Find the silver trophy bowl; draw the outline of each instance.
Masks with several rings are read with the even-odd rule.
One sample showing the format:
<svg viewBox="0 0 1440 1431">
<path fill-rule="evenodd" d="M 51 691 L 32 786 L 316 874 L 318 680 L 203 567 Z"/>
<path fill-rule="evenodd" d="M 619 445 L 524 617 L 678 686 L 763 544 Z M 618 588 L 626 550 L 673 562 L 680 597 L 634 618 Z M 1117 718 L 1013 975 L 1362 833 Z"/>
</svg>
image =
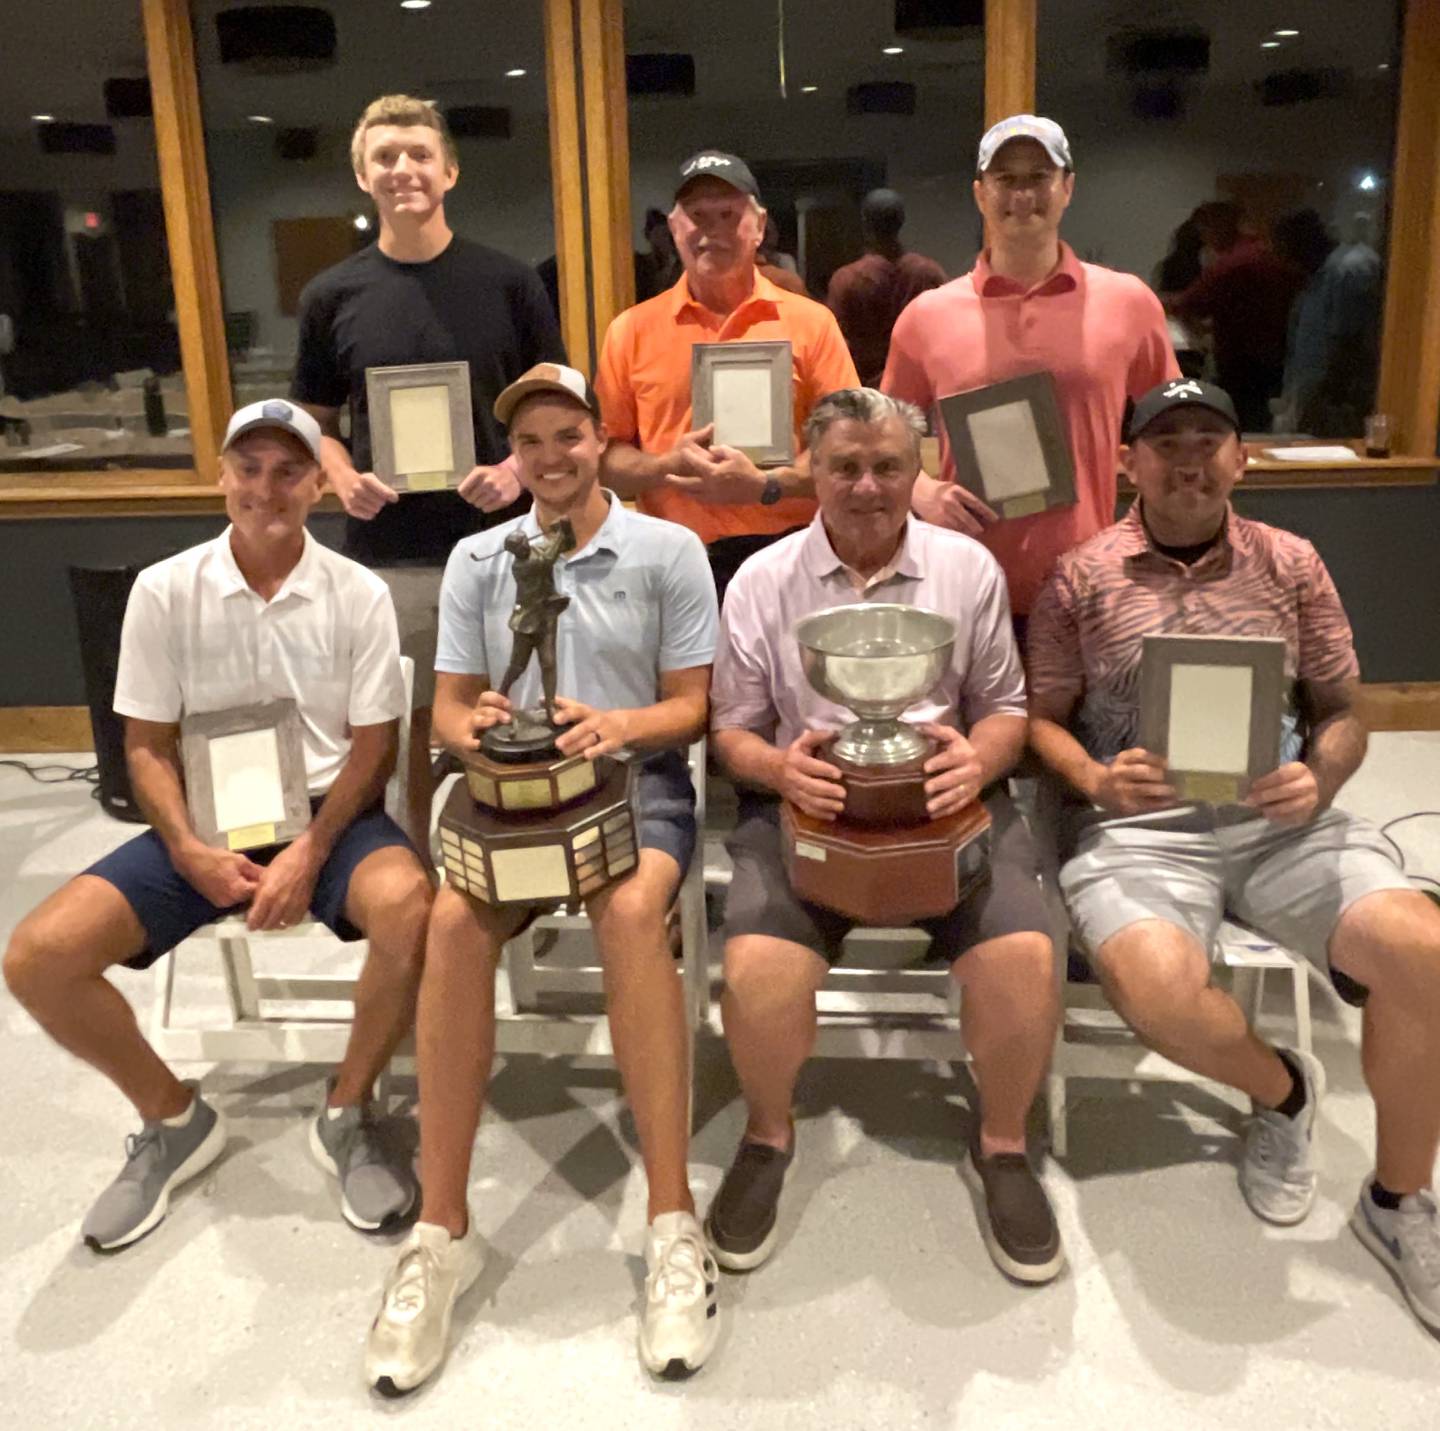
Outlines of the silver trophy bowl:
<svg viewBox="0 0 1440 1431">
<path fill-rule="evenodd" d="M 927 609 L 903 604 L 861 603 L 830 608 L 801 619 L 794 627 L 805 675 L 814 689 L 825 698 L 850 709 L 860 718 L 840 731 L 832 747 L 833 755 L 857 765 L 890 766 L 917 758 L 930 748 L 926 738 L 900 720 L 900 713 L 935 687 L 950 663 L 958 627 L 952 618 Z"/>
</svg>

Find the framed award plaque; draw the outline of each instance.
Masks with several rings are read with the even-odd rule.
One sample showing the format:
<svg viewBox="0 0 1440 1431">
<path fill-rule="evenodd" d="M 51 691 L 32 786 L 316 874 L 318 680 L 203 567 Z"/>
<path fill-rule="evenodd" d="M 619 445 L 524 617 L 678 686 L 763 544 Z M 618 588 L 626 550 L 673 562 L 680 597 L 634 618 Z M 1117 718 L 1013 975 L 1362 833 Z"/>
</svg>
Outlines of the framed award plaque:
<svg viewBox="0 0 1440 1431">
<path fill-rule="evenodd" d="M 738 448 L 759 467 L 783 465 L 794 461 L 792 377 L 792 346 L 788 340 L 747 342 L 699 343 L 692 346 L 692 418 L 696 429 L 714 422 L 714 444 Z"/>
<path fill-rule="evenodd" d="M 372 466 L 374 473 L 399 493 L 454 488 L 476 465 L 468 361 L 441 363 L 369 368 L 365 371 L 372 450 Z"/>
</svg>

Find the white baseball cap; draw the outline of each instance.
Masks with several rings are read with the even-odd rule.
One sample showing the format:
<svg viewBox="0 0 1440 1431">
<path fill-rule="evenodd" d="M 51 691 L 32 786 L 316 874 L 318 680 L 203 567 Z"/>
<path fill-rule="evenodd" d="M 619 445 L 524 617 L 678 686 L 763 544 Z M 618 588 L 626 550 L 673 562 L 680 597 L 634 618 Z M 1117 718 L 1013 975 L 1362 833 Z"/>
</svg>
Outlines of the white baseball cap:
<svg viewBox="0 0 1440 1431">
<path fill-rule="evenodd" d="M 278 428 L 290 432 L 301 441 L 317 462 L 321 460 L 321 430 L 316 420 L 306 411 L 288 400 L 275 398 L 264 400 L 246 405 L 233 414 L 226 429 L 222 451 L 228 450 L 241 436 L 253 430 L 264 428 Z"/>
<path fill-rule="evenodd" d="M 980 141 L 977 162 L 977 171 L 982 173 L 986 171 L 1003 145 L 1013 139 L 1030 138 L 1041 144 L 1054 163 L 1062 169 L 1071 170 L 1073 166 L 1068 140 L 1062 128 L 1051 119 L 1028 114 L 1017 114 L 1003 119 L 990 127 Z"/>
</svg>

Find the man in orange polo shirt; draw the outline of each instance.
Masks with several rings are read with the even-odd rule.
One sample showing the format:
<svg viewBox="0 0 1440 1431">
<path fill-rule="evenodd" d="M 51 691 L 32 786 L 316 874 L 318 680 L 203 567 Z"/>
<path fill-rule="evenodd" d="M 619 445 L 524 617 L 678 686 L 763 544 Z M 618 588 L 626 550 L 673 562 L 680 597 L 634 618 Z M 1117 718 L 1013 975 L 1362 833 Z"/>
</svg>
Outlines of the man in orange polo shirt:
<svg viewBox="0 0 1440 1431">
<path fill-rule="evenodd" d="M 1127 398 L 1137 398 L 1168 377 L 1180 376 L 1160 302 L 1139 278 L 1080 261 L 1058 233 L 1075 181 L 1068 142 L 1059 124 L 1034 115 L 1015 115 L 992 126 L 981 140 L 973 195 L 984 219 L 987 245 L 970 273 L 916 298 L 901 314 L 894 328 L 881 390 L 930 411 L 941 440 L 941 479 L 918 478 L 911 504 L 919 517 L 976 536 L 993 552 L 1007 575 L 1013 612 L 1022 624 L 1056 557 L 1114 522 L 1122 425 Z M 1076 504 L 1002 521 L 986 504 L 955 482 L 954 462 L 934 404 L 943 397 L 1044 370 L 1052 372 L 1075 466 Z"/>
<path fill-rule="evenodd" d="M 833 315 L 821 303 L 780 289 L 756 270 L 756 255 L 764 235 L 766 216 L 750 169 L 734 155 L 706 149 L 682 164 L 669 225 L 685 270 L 674 287 L 618 315 L 607 330 L 594 383 L 610 438 L 602 470 L 604 483 L 622 497 L 635 499 L 642 511 L 689 526 L 706 543 L 720 596 L 741 561 L 782 534 L 808 525 L 817 511 L 803 447 L 803 426 L 813 404 L 831 391 L 859 386 L 856 371 Z M 797 464 L 762 471 L 740 450 L 714 443 L 712 428 L 693 428 L 690 353 L 695 342 L 787 340 L 792 344 L 793 423 Z"/>
</svg>

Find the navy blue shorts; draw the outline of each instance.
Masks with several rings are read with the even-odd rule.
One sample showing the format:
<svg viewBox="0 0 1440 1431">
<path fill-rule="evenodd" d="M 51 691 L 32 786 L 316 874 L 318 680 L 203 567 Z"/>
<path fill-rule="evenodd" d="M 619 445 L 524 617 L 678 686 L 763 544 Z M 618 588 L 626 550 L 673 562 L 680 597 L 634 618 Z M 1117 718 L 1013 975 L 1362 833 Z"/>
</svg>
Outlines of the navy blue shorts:
<svg viewBox="0 0 1440 1431">
<path fill-rule="evenodd" d="M 246 907 L 241 904 L 226 910 L 215 906 L 178 874 L 161 839 L 149 829 L 89 867 L 84 873 L 105 879 L 126 898 L 146 933 L 146 948 L 125 963 L 130 968 L 145 969 L 201 927 Z M 401 829 L 378 805 L 360 814 L 340 836 L 316 879 L 309 912 L 342 940 L 351 941 L 364 937 L 343 915 L 351 876 L 362 861 L 376 850 L 393 846 L 414 847 Z M 246 852 L 250 861 L 267 866 L 285 846 L 277 845 Z"/>
<path fill-rule="evenodd" d="M 698 837 L 695 815 L 695 792 L 683 751 L 669 750 L 648 757 L 637 767 L 636 810 L 640 848 L 661 849 L 675 860 L 683 879 L 694 855 Z"/>
</svg>

